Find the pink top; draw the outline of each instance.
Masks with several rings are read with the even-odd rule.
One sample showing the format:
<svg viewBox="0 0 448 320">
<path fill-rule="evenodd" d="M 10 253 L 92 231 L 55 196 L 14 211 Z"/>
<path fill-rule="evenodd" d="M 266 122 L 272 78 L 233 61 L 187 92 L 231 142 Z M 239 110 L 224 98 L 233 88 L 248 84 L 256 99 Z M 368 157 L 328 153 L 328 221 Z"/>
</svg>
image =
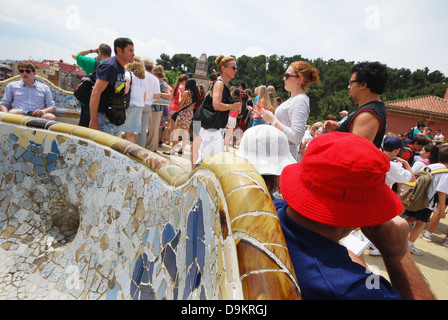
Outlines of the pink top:
<svg viewBox="0 0 448 320">
<path fill-rule="evenodd" d="M 179 87 L 172 100 L 171 106 L 170 107 L 171 111 L 175 112 L 180 110 L 179 100 L 180 94 L 186 89 L 183 87 Z"/>
</svg>

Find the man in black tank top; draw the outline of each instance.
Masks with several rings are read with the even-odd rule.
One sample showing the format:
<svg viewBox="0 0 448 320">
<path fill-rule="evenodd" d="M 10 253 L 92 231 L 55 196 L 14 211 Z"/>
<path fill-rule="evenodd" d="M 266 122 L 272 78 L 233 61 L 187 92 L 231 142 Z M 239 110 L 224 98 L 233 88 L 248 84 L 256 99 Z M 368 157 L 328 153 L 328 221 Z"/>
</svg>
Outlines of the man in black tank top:
<svg viewBox="0 0 448 320">
<path fill-rule="evenodd" d="M 348 132 L 362 136 L 373 142 L 380 149 L 386 131 L 387 121 L 387 116 L 385 107 L 380 96 L 384 91 L 386 86 L 388 75 L 387 70 L 387 66 L 378 62 L 364 62 L 356 64 L 351 70 L 352 74 L 348 87 L 350 99 L 361 107 L 354 112 L 340 125 L 334 121 L 327 121 L 324 125 L 324 131 L 331 131 Z"/>
</svg>

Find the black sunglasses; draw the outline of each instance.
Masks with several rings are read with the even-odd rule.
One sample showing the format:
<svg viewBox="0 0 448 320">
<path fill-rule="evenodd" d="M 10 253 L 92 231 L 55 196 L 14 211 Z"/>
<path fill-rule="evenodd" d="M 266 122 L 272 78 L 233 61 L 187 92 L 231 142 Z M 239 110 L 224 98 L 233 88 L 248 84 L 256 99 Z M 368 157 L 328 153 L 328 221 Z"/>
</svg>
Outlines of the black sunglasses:
<svg viewBox="0 0 448 320">
<path fill-rule="evenodd" d="M 287 81 L 290 77 L 299 78 L 301 77 L 297 75 L 292 75 L 287 73 L 286 72 L 284 76 L 286 79 Z"/>
<path fill-rule="evenodd" d="M 25 69 L 19 69 L 19 73 L 22 73 L 27 72 L 25 73 L 30 74 L 32 71 L 28 69 L 24 70 Z"/>
</svg>

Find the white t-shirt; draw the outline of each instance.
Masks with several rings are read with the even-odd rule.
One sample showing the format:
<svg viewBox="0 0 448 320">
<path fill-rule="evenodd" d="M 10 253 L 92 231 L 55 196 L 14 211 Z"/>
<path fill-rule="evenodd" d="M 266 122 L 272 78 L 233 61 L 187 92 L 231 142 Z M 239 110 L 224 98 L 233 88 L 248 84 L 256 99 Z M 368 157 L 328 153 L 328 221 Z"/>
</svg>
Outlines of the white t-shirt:
<svg viewBox="0 0 448 320">
<path fill-rule="evenodd" d="M 437 174 L 433 176 L 433 182 L 428 192 L 428 197 L 431 201 L 436 194 L 436 193 L 441 192 L 448 194 L 448 173 L 440 173 L 442 174 Z M 442 164 L 438 163 L 430 165 L 429 164 L 429 169 L 434 170 L 446 168 L 446 166 Z M 433 204 L 433 200 L 428 207 L 428 208 L 434 211 L 437 207 Z"/>
<path fill-rule="evenodd" d="M 160 83 L 157 77 L 155 76 L 151 73 L 147 71 L 146 70 L 146 75 L 145 80 L 147 84 L 148 91 L 146 96 L 145 105 L 151 106 L 151 105 L 157 100 L 153 99 L 154 95 L 162 93 L 160 91 Z"/>
<path fill-rule="evenodd" d="M 419 172 L 422 168 L 429 165 L 429 161 L 428 161 L 424 159 L 423 160 L 419 160 L 415 161 L 412 167 L 413 172 L 415 173 Z M 425 163 L 426 162 L 428 163 Z"/>
<path fill-rule="evenodd" d="M 147 84 L 145 80 L 146 79 L 141 79 L 135 76 L 132 72 L 126 71 L 125 76 L 125 80 L 127 80 L 131 81 L 131 72 L 132 74 L 131 94 L 130 101 L 130 105 L 131 105 L 144 108 L 145 104 L 144 95 L 147 90 Z"/>
<path fill-rule="evenodd" d="M 300 94 L 289 99 L 278 107 L 275 114 L 276 118 L 286 127 L 283 131 L 288 138 L 290 147 L 290 152 L 294 159 L 298 160 L 299 156 L 298 152 L 298 148 L 307 129 L 307 122 L 310 112 L 310 105 L 309 107 L 310 99 L 306 94 Z"/>
<path fill-rule="evenodd" d="M 386 184 L 390 187 L 392 188 L 393 184 L 398 183 L 405 183 L 411 180 L 412 178 L 412 173 L 405 169 L 401 163 L 395 161 L 391 161 L 390 164 L 390 169 L 388 173 L 387 171 L 386 178 Z"/>
</svg>

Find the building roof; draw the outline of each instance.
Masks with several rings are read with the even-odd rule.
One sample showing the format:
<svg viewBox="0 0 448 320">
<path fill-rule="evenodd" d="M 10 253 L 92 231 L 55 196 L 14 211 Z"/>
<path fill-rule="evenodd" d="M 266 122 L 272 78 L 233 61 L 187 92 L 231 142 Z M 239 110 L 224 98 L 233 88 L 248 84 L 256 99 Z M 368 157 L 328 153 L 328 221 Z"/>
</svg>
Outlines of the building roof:
<svg viewBox="0 0 448 320">
<path fill-rule="evenodd" d="M 408 99 L 385 102 L 386 107 L 391 107 L 395 109 L 400 109 L 406 111 L 425 113 L 439 114 L 440 115 L 448 116 L 448 100 L 443 99 L 439 97 L 433 96 L 422 96 Z"/>
</svg>

